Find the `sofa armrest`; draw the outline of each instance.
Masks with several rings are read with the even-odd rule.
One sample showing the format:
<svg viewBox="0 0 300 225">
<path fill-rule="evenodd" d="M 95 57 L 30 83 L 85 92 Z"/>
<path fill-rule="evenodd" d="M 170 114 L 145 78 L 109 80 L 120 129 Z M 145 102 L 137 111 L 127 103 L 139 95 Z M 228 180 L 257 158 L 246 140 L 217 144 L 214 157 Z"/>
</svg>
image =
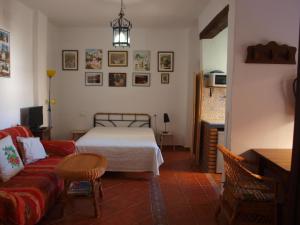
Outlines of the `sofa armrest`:
<svg viewBox="0 0 300 225">
<path fill-rule="evenodd" d="M 26 223 L 25 212 L 24 214 L 25 205 L 23 201 L 17 196 L 13 193 L 12 193 L 5 191 L 0 190 L 0 224 L 5 224 L 3 225 L 10 224 L 18 224 L 23 225 Z"/>
<path fill-rule="evenodd" d="M 75 143 L 74 141 L 70 140 L 43 140 L 41 141 L 47 153 L 52 156 L 66 156 L 70 154 L 75 153 L 76 148 Z"/>
</svg>

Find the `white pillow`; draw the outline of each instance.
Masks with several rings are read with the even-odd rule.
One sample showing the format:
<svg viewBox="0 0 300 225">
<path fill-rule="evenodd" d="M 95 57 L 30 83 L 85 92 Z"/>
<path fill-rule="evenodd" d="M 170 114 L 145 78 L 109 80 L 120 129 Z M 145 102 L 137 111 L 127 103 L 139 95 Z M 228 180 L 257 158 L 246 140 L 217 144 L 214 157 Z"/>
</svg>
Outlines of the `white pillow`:
<svg viewBox="0 0 300 225">
<path fill-rule="evenodd" d="M 17 150 L 13 144 L 11 136 L 8 136 L 0 140 L 0 177 L 3 182 L 5 182 L 22 170 L 24 166 L 20 157 Z"/>
<path fill-rule="evenodd" d="M 23 145 L 21 149 L 23 160 L 25 164 L 25 165 L 39 160 L 47 157 L 47 155 L 43 146 L 40 141 L 40 138 L 38 137 L 17 137 L 17 141 L 21 143 Z"/>
</svg>

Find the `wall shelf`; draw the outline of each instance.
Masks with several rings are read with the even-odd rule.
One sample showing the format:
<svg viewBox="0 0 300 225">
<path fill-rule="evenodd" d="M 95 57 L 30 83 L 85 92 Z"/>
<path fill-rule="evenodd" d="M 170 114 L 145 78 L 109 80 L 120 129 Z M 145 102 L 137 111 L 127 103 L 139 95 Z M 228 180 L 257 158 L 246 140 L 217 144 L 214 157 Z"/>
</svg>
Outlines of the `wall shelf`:
<svg viewBox="0 0 300 225">
<path fill-rule="evenodd" d="M 253 63 L 272 64 L 296 64 L 295 56 L 296 52 L 296 47 L 294 47 L 286 45 L 280 45 L 273 41 L 265 45 L 260 44 L 253 46 L 249 46 L 247 49 L 247 54 L 246 63 Z"/>
</svg>

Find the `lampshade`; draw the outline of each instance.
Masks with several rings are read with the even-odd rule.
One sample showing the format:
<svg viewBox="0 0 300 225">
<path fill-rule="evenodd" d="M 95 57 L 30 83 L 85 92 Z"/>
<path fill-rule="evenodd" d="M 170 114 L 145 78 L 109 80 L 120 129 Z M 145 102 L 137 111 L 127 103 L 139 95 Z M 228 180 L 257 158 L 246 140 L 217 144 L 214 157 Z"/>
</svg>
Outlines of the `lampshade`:
<svg viewBox="0 0 300 225">
<path fill-rule="evenodd" d="M 47 76 L 50 78 L 54 77 L 56 75 L 56 71 L 54 70 L 49 70 L 51 69 L 47 70 Z"/>
<path fill-rule="evenodd" d="M 167 113 L 164 113 L 164 123 L 166 123 L 170 122 L 170 121 L 169 117 Z"/>
<path fill-rule="evenodd" d="M 127 19 L 123 16 L 125 16 L 124 9 L 123 0 L 121 0 L 121 9 L 119 15 L 119 17 L 115 19 L 111 22 L 111 26 L 113 29 L 113 46 L 116 47 L 130 47 L 130 31 L 132 27 L 132 23 Z"/>
</svg>

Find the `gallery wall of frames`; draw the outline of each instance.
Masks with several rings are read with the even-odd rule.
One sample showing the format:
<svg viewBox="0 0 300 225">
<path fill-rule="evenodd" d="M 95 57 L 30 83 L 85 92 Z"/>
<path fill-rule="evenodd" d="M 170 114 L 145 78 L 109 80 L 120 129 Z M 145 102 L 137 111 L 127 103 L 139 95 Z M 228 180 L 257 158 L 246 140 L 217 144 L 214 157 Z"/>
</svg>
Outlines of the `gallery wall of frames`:
<svg viewBox="0 0 300 225">
<path fill-rule="evenodd" d="M 157 51 L 157 60 L 151 60 L 151 51 L 147 50 L 133 50 L 133 55 L 132 59 L 128 59 L 128 51 L 118 50 L 112 50 L 107 52 L 107 54 L 101 49 L 94 49 L 85 49 L 84 67 L 85 71 L 84 77 L 85 81 L 85 86 L 104 86 L 103 77 L 106 75 L 102 73 L 103 63 L 103 58 L 107 56 L 108 68 L 111 68 L 108 73 L 108 87 L 126 87 L 130 74 L 123 72 L 113 72 L 113 68 L 117 67 L 124 68 L 128 67 L 129 63 L 132 63 L 133 70 L 131 75 L 132 85 L 134 87 L 151 87 L 151 63 L 157 63 L 157 72 L 159 72 L 161 77 L 161 84 L 169 84 L 170 78 L 170 73 L 174 72 L 174 51 Z M 62 50 L 62 71 L 75 71 L 79 70 L 79 50 Z"/>
</svg>

